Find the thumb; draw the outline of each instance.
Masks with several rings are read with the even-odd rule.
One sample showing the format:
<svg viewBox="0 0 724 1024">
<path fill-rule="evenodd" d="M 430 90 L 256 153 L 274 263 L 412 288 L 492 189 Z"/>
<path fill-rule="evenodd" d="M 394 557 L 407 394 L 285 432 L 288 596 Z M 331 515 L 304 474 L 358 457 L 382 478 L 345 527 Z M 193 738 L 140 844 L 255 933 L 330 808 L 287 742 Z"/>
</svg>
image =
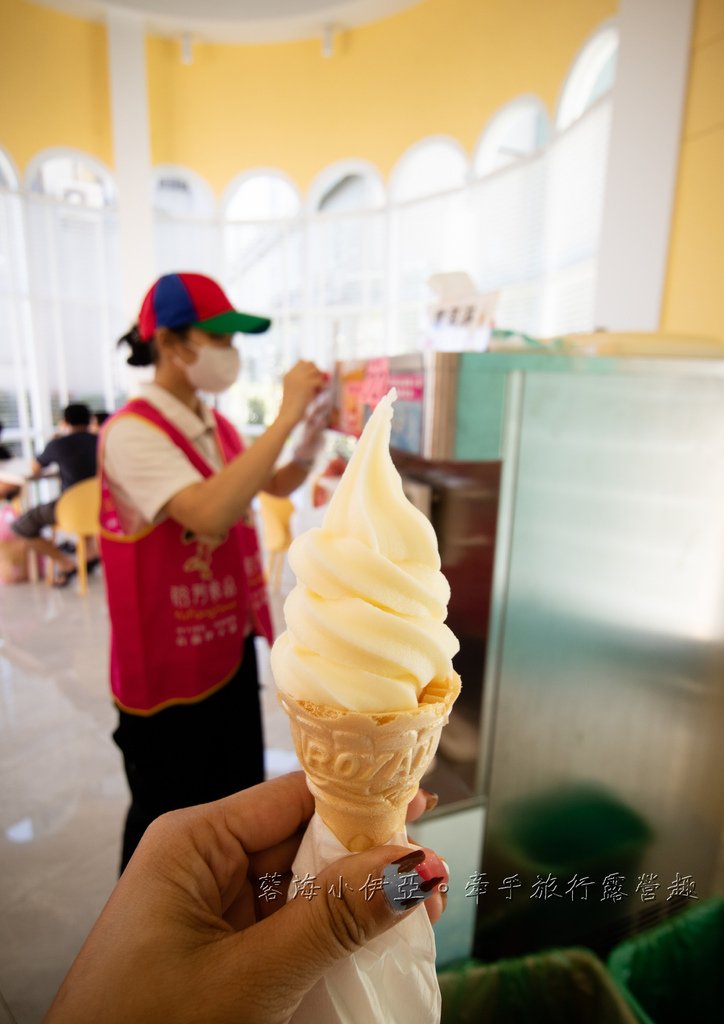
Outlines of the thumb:
<svg viewBox="0 0 724 1024">
<path fill-rule="evenodd" d="M 227 952 L 231 959 L 227 964 L 238 990 L 244 992 L 243 1005 L 249 1012 L 248 1020 L 263 1020 L 268 1024 L 287 1021 L 307 991 L 337 962 L 345 958 L 410 915 L 427 899 L 437 894 L 440 883 L 445 881 L 443 870 L 437 875 L 430 874 L 441 862 L 433 855 L 428 857 L 432 864 L 425 865 L 425 851 L 396 846 L 386 846 L 343 858 L 315 876 L 297 882 L 295 897 L 276 913 L 229 940 Z M 250 1000 L 256 1003 L 255 1011 L 250 1006 Z"/>
</svg>

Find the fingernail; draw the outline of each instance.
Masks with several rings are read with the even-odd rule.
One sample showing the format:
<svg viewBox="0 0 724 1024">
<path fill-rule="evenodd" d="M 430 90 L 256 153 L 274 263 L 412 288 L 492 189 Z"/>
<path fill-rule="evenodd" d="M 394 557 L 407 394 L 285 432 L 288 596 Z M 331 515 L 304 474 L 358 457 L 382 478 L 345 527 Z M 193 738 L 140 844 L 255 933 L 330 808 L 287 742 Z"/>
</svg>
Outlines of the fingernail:
<svg viewBox="0 0 724 1024">
<path fill-rule="evenodd" d="M 428 851 L 426 856 L 424 862 L 417 866 L 417 871 L 423 880 L 427 880 L 439 876 L 444 876 L 447 871 L 441 858 L 431 851 Z"/>
<path fill-rule="evenodd" d="M 404 874 L 400 874 L 396 865 L 390 864 L 383 871 L 383 890 L 389 906 L 397 914 L 401 914 L 434 895 L 438 886 L 443 880 L 442 875 L 428 880 L 422 880 L 415 870 Z"/>
<path fill-rule="evenodd" d="M 438 794 L 422 789 L 421 790 L 425 800 L 425 811 L 430 811 L 438 805 L 439 799 Z"/>
<path fill-rule="evenodd" d="M 420 864 L 425 860 L 426 855 L 423 850 L 419 849 L 410 852 L 392 863 L 389 867 L 397 866 L 397 874 L 402 875 L 411 872 Z"/>
</svg>

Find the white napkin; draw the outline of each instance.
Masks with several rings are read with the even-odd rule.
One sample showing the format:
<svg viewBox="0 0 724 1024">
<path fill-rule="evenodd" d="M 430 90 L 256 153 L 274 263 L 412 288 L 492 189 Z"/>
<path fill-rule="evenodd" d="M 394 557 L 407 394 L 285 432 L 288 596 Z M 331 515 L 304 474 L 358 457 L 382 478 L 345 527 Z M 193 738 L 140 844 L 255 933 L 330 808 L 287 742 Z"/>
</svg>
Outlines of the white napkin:
<svg viewBox="0 0 724 1024">
<path fill-rule="evenodd" d="M 330 969 L 305 997 L 292 1018 L 292 1024 L 425 1024 L 440 1024 L 441 999 L 435 966 L 435 942 L 432 927 L 424 907 L 420 906 L 400 923 Z M 330 864 L 350 854 L 315 812 L 308 826 L 292 867 L 293 875 L 300 879 L 317 875 Z M 401 833 L 390 838 L 389 845 L 411 846 L 405 834 Z M 292 884 L 290 897 L 295 894 Z"/>
</svg>

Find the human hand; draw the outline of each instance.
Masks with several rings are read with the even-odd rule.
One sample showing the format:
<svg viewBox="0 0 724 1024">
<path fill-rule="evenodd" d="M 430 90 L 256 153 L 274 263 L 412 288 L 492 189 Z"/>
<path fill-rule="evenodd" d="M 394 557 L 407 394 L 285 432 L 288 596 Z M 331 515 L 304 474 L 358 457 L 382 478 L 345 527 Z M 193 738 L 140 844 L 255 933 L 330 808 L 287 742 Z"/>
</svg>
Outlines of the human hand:
<svg viewBox="0 0 724 1024">
<path fill-rule="evenodd" d="M 308 408 L 299 440 L 294 449 L 292 461 L 306 465 L 311 465 L 324 443 L 324 433 L 329 424 L 332 401 L 332 396 L 328 390 L 319 394 L 317 398 Z"/>
<path fill-rule="evenodd" d="M 318 875 L 315 899 L 264 900 L 262 880 L 279 876 L 282 892 L 291 881 L 291 867 L 304 828 L 315 808 L 301 771 L 266 783 L 217 802 L 166 814 L 151 824 L 61 987 L 44 1024 L 168 1024 L 242 1024 L 287 1022 L 306 992 L 333 965 L 420 908 L 403 911 L 378 890 L 368 900 L 364 885 L 369 878 L 380 878 L 386 866 L 411 853 L 409 848 L 388 845 L 344 858 Z M 422 876 L 447 876 L 438 858 L 430 852 L 418 869 Z M 443 911 L 437 881 L 425 903 L 434 919 Z M 425 810 L 424 795 L 419 794 L 410 806 L 410 819 Z M 341 876 L 350 887 L 339 898 L 333 891 Z"/>
<path fill-rule="evenodd" d="M 303 418 L 309 404 L 323 388 L 327 379 L 326 375 L 315 366 L 312 362 L 300 360 L 295 365 L 283 378 L 283 394 L 279 414 L 280 418 L 288 419 L 294 426 Z"/>
</svg>

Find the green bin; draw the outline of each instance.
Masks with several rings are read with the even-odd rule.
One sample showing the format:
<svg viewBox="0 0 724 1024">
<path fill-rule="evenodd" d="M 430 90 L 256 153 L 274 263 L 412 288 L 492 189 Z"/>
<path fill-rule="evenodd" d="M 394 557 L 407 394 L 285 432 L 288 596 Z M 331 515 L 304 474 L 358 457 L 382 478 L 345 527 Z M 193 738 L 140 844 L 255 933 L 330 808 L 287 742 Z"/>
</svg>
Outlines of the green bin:
<svg viewBox="0 0 724 1024">
<path fill-rule="evenodd" d="M 442 1002 L 441 1024 L 636 1024 L 636 1019 L 617 989 L 602 963 L 587 949 L 560 949 L 486 965 L 469 961 L 457 968 L 444 971 L 439 974 Z"/>
<path fill-rule="evenodd" d="M 594 782 L 562 785 L 510 803 L 501 809 L 489 825 L 482 867 L 492 881 L 488 892 L 481 898 L 473 955 L 484 961 L 529 953 L 548 948 L 595 947 L 624 914 L 626 902 L 601 901 L 601 885 L 606 874 L 617 873 L 624 875 L 627 895 L 632 893 L 638 868 L 653 834 L 650 824 L 615 795 Z M 595 883 L 590 899 L 572 901 L 569 896 L 546 902 L 529 898 L 536 878 L 544 879 L 549 875 L 557 877 L 559 894 L 565 894 L 566 885 L 573 876 L 587 877 Z M 499 890 L 497 880 L 516 873 L 523 885 L 515 899 L 508 901 Z"/>
<path fill-rule="evenodd" d="M 608 964 L 612 977 L 643 1024 L 719 1024 L 724 1018 L 724 898 L 716 897 L 686 911 L 669 921 L 620 944 L 609 955 Z"/>
</svg>

